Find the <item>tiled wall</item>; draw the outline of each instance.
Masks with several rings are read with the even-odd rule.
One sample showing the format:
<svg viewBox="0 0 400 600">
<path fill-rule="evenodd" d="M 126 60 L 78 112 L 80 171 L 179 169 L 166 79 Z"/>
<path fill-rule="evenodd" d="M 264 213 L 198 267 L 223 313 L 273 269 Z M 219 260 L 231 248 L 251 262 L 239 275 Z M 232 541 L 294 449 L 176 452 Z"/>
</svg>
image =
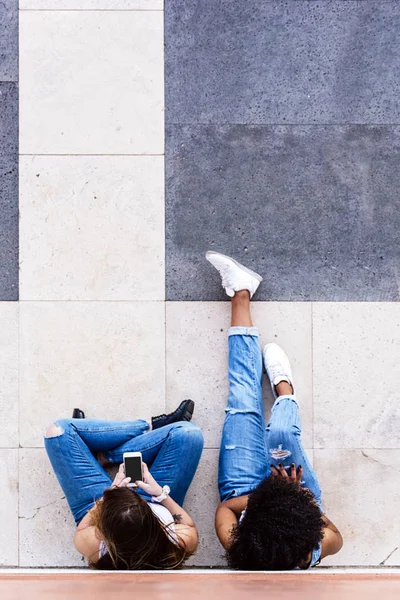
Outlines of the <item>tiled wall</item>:
<svg viewBox="0 0 400 600">
<path fill-rule="evenodd" d="M 201 256 L 208 247 L 224 250 L 257 267 L 265 278 L 252 312 L 263 342 L 275 341 L 283 345 L 292 361 L 304 429 L 303 440 L 321 482 L 326 511 L 345 536 L 344 550 L 324 564 L 353 565 L 400 565 L 398 514 L 400 489 L 395 475 L 400 467 L 399 409 L 400 311 L 397 302 L 371 302 L 398 299 L 394 267 L 396 263 L 397 143 L 396 117 L 397 5 L 393 2 L 263 2 L 167 0 L 165 18 L 166 61 L 164 74 L 164 16 L 162 0 L 20 0 L 19 36 L 20 122 L 20 242 L 17 238 L 16 116 L 16 2 L 1 3 L 0 19 L 8 33 L 0 38 L 1 101 L 7 100 L 0 113 L 0 161 L 6 161 L 1 181 L 0 254 L 0 472 L 3 484 L 0 506 L 0 565 L 81 566 L 83 562 L 72 546 L 74 523 L 44 451 L 42 437 L 47 423 L 79 406 L 90 416 L 105 418 L 150 418 L 190 396 L 196 401 L 195 419 L 205 435 L 205 451 L 185 505 L 200 529 L 200 547 L 191 565 L 224 565 L 224 558 L 212 526 L 217 496 L 217 459 L 226 398 L 226 335 L 229 324 L 229 304 L 224 302 L 217 276 Z M 359 68 L 344 72 L 343 61 L 354 45 Z M 276 33 L 267 46 L 261 31 Z M 273 400 L 265 384 L 266 411 Z M 164 166 L 164 123 L 165 119 L 167 158 Z M 335 302 L 357 298 L 368 303 Z M 364 244 L 368 261 L 359 258 Z M 320 57 L 314 73 L 312 57 Z M 327 27 L 327 13 L 335 27 Z M 18 247 L 20 275 L 18 300 Z"/>
</svg>

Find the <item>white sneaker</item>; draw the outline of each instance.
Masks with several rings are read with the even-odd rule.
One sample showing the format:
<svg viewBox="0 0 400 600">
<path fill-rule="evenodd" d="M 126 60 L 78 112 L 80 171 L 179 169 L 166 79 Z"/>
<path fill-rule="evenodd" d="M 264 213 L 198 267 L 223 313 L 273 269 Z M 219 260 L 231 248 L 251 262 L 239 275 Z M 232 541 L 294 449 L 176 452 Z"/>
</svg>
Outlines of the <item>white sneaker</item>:
<svg viewBox="0 0 400 600">
<path fill-rule="evenodd" d="M 207 259 L 219 272 L 222 279 L 222 285 L 229 297 L 233 297 L 237 291 L 248 290 L 251 298 L 258 288 L 262 280 L 262 277 L 256 273 L 242 265 L 232 258 L 213 251 L 209 251 L 205 253 Z"/>
<path fill-rule="evenodd" d="M 275 386 L 284 381 L 288 382 L 292 387 L 294 395 L 294 392 L 293 378 L 289 359 L 286 354 L 280 346 L 274 343 L 269 343 L 264 348 L 263 353 L 264 365 L 267 372 L 275 399 L 277 398 Z"/>
</svg>

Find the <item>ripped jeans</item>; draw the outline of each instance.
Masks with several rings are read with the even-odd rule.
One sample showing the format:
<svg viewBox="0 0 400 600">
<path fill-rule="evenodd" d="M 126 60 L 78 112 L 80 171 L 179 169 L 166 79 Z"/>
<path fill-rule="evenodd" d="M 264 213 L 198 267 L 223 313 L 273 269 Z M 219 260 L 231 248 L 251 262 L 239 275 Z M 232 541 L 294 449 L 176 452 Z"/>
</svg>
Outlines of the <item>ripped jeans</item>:
<svg viewBox="0 0 400 600">
<path fill-rule="evenodd" d="M 203 448 L 203 436 L 198 427 L 190 422 L 177 422 L 149 432 L 149 424 L 144 420 L 128 421 L 106 421 L 94 419 L 60 419 L 53 424 L 60 428 L 60 434 L 44 438 L 46 450 L 56 476 L 65 495 L 77 525 L 111 484 L 112 480 L 96 459 L 95 454 L 102 450 L 107 461 L 117 464 L 123 463 L 123 452 L 142 452 L 143 459 L 147 464 L 152 475 L 161 486 L 169 485 L 171 489 L 171 497 L 181 506 L 195 473 Z M 148 495 L 141 489 L 135 491 L 147 499 Z"/>
<path fill-rule="evenodd" d="M 271 473 L 270 464 L 276 465 L 280 462 L 287 468 L 292 462 L 303 465 L 303 476 L 302 485 L 310 489 L 321 509 L 321 490 L 316 476 L 301 444 L 301 427 L 298 404 L 293 396 L 282 396 L 277 399 L 272 409 L 270 421 L 266 427 L 262 397 L 262 355 L 259 343 L 257 328 L 233 327 L 229 331 L 229 396 L 222 436 L 219 460 L 219 490 L 221 501 L 225 501 L 232 497 L 246 495 L 256 488 L 261 481 Z"/>
</svg>

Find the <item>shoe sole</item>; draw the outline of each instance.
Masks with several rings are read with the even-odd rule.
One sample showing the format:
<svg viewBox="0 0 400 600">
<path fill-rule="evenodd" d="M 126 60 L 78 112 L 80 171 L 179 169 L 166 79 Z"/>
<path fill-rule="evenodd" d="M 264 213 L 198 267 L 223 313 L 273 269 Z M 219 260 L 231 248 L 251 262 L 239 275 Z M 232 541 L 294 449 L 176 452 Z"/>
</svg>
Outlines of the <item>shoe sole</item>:
<svg viewBox="0 0 400 600">
<path fill-rule="evenodd" d="M 231 257 L 214 251 L 207 251 L 206 254 L 206 259 L 209 260 L 208 257 L 212 255 L 216 255 L 232 261 L 235 265 L 256 279 L 261 283 L 263 279 L 259 274 L 246 267 Z"/>
<path fill-rule="evenodd" d="M 190 400 L 185 400 L 183 401 L 182 401 L 179 407 L 180 408 L 186 403 L 188 403 L 184 413 L 182 417 L 182 420 L 186 421 L 190 421 L 192 418 L 194 410 L 194 405 L 195 407 L 194 401 Z"/>
</svg>

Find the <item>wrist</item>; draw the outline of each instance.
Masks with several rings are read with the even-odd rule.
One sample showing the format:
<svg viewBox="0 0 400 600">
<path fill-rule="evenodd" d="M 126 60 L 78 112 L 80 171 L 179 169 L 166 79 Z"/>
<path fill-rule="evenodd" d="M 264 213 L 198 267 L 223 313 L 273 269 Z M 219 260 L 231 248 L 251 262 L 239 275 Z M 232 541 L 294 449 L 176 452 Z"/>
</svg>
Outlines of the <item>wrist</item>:
<svg viewBox="0 0 400 600">
<path fill-rule="evenodd" d="M 170 488 L 168 485 L 164 485 L 161 489 L 161 493 L 157 496 L 152 495 L 152 500 L 153 502 L 162 503 L 168 496 L 170 492 Z"/>
<path fill-rule="evenodd" d="M 158 485 L 155 491 L 156 492 L 152 494 L 153 497 L 157 497 L 163 494 L 163 489 L 161 485 Z"/>
</svg>

